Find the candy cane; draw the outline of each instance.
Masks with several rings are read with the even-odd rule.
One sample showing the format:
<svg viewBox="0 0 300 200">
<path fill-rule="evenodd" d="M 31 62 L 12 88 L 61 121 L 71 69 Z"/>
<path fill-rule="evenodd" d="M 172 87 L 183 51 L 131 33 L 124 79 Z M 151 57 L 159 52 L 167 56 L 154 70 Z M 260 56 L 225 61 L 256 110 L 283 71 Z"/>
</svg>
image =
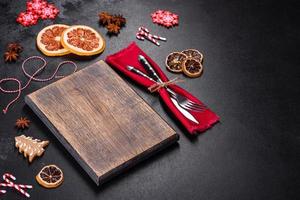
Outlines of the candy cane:
<svg viewBox="0 0 300 200">
<path fill-rule="evenodd" d="M 160 44 L 157 40 L 165 41 L 167 40 L 166 38 L 155 35 L 150 34 L 150 31 L 146 28 L 142 26 L 143 27 L 139 27 L 138 32 L 136 34 L 136 38 L 140 40 L 144 40 L 146 38 L 158 46 L 160 46 Z"/>
<path fill-rule="evenodd" d="M 155 35 L 150 34 L 150 31 L 146 28 L 142 26 L 141 28 L 140 26 L 138 30 L 141 31 L 143 31 L 150 36 L 154 38 L 159 40 L 166 41 L 167 39 L 166 38 Z"/>
<path fill-rule="evenodd" d="M 145 37 L 154 43 L 159 46 L 160 45 L 159 42 L 158 42 L 154 39 L 163 40 L 161 41 L 166 41 L 166 38 L 165 38 L 158 36 L 150 34 L 150 32 L 147 28 L 143 27 L 139 27 L 137 34 L 136 34 L 138 39 L 144 40 L 145 38 Z"/>
<path fill-rule="evenodd" d="M 15 182 L 16 178 L 14 176 L 8 173 L 5 173 L 3 176 L 3 180 L 7 183 L 0 183 L 0 188 L 1 186 L 4 187 L 10 187 L 14 188 L 18 191 L 25 196 L 29 198 L 30 196 L 27 192 L 22 189 L 22 188 L 26 189 L 30 189 L 33 188 L 32 185 L 17 184 L 13 183 L 10 179 L 14 180 Z M 6 193 L 6 191 L 4 190 L 0 190 L 1 195 L 2 194 Z"/>
</svg>

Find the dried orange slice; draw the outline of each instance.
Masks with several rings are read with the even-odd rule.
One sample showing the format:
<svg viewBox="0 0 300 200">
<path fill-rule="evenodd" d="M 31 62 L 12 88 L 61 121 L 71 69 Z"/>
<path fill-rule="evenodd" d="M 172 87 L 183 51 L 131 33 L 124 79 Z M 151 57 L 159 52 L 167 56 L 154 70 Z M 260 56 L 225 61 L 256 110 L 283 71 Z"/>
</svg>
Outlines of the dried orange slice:
<svg viewBox="0 0 300 200">
<path fill-rule="evenodd" d="M 167 57 L 165 62 L 167 69 L 171 71 L 172 72 L 173 72 L 177 73 L 182 72 L 182 66 L 183 60 L 184 62 L 187 58 L 188 57 L 184 54 L 179 52 L 174 52 L 170 54 Z"/>
<path fill-rule="evenodd" d="M 100 53 L 104 50 L 105 46 L 105 41 L 103 38 L 97 31 L 90 27 L 82 25 L 74 25 L 76 26 L 72 26 L 64 31 L 62 35 L 61 42 L 64 47 L 73 53 L 78 55 L 85 56 L 90 56 L 95 55 Z"/>
<path fill-rule="evenodd" d="M 36 179 L 39 184 L 46 188 L 55 188 L 61 185 L 64 179 L 62 170 L 55 165 L 50 165 L 43 167 L 39 173 L 37 174 Z"/>
<path fill-rule="evenodd" d="M 203 54 L 197 50 L 195 49 L 187 49 L 181 52 L 183 53 L 190 59 L 194 59 L 202 63 L 203 59 Z"/>
<path fill-rule="evenodd" d="M 39 32 L 37 38 L 37 46 L 42 53 L 48 56 L 60 56 L 65 55 L 70 53 L 70 51 L 64 48 L 61 44 L 61 36 L 64 30 L 65 30 L 70 27 L 69 26 L 62 24 L 55 24 L 46 27 Z"/>
<path fill-rule="evenodd" d="M 194 77 L 199 77 L 201 74 L 203 70 L 203 66 L 202 65 L 198 60 L 192 59 L 188 59 L 183 62 L 183 70 L 184 74 L 188 76 L 189 77 L 196 78 Z"/>
</svg>

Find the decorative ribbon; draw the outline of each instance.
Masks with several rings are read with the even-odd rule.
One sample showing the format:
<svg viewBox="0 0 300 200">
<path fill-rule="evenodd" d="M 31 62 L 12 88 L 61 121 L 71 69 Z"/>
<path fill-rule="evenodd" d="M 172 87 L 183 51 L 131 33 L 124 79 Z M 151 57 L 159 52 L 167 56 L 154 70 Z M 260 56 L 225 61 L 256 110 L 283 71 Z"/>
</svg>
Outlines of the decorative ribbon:
<svg viewBox="0 0 300 200">
<path fill-rule="evenodd" d="M 140 40 L 144 40 L 146 38 L 158 46 L 160 46 L 160 44 L 157 40 L 165 41 L 167 40 L 166 38 L 155 35 L 150 34 L 150 31 L 146 28 L 142 26 L 143 27 L 139 27 L 138 32 L 136 34 L 136 38 Z"/>
<path fill-rule="evenodd" d="M 181 82 L 184 82 L 184 80 L 180 79 L 179 80 L 177 76 L 176 78 L 170 80 L 166 82 L 158 83 L 159 82 L 155 83 L 149 87 L 148 86 L 148 90 L 152 93 L 155 92 L 164 87 L 166 87 L 173 84 Z"/>
<path fill-rule="evenodd" d="M 28 87 L 31 81 L 44 82 L 52 80 L 54 78 L 60 78 L 65 77 L 60 75 L 58 76 L 56 75 L 59 70 L 63 65 L 67 64 L 71 64 L 74 66 L 74 70 L 72 73 L 76 72 L 77 68 L 77 64 L 71 61 L 64 61 L 60 63 L 59 64 L 56 68 L 53 74 L 48 78 L 40 79 L 42 78 L 35 78 L 38 74 L 46 68 L 47 64 L 46 60 L 43 58 L 39 56 L 31 56 L 24 60 L 22 64 L 22 70 L 26 77 L 30 78 L 29 79 L 26 84 L 22 87 L 21 82 L 16 78 L 4 78 L 0 80 L 0 84 L 6 82 L 11 81 L 15 81 L 18 85 L 18 89 L 14 90 L 9 90 L 5 89 L 0 86 L 0 91 L 4 93 L 18 93 L 17 97 L 8 103 L 6 107 L 3 109 L 3 113 L 6 114 L 10 106 L 16 101 L 17 101 L 21 94 L 22 90 L 23 90 Z M 41 67 L 39 67 L 31 76 L 25 69 L 25 65 L 28 61 L 33 59 L 37 59 L 42 61 L 43 63 Z"/>
<path fill-rule="evenodd" d="M 4 187 L 10 187 L 14 188 L 19 192 L 25 196 L 29 198 L 31 196 L 24 190 L 22 189 L 31 189 L 33 188 L 32 185 L 14 184 L 16 183 L 12 182 L 16 180 L 16 178 L 14 176 L 8 173 L 5 173 L 3 176 L 3 180 L 7 183 L 0 183 L 0 188 L 1 186 Z M 6 192 L 6 190 L 0 190 L 0 194 L 5 194 Z M 14 180 L 12 181 L 10 179 Z"/>
</svg>

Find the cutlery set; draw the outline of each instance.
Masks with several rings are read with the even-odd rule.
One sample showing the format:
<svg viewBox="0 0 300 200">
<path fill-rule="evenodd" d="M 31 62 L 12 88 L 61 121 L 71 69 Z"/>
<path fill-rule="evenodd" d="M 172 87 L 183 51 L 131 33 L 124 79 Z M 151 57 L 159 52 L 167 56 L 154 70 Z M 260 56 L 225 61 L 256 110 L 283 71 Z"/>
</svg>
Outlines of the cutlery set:
<svg viewBox="0 0 300 200">
<path fill-rule="evenodd" d="M 195 117 L 189 112 L 202 112 L 206 110 L 207 109 L 205 105 L 197 103 L 178 93 L 177 93 L 168 87 L 166 87 L 166 89 L 169 95 L 172 102 L 177 109 L 188 119 L 193 122 L 199 125 L 199 121 L 195 119 Z M 144 56 L 140 55 L 139 54 L 138 59 L 139 61 L 142 65 L 148 74 L 146 74 L 142 72 L 135 67 L 128 65 L 127 68 L 130 71 L 135 73 L 156 83 L 163 83 L 163 82 L 154 69 Z"/>
</svg>

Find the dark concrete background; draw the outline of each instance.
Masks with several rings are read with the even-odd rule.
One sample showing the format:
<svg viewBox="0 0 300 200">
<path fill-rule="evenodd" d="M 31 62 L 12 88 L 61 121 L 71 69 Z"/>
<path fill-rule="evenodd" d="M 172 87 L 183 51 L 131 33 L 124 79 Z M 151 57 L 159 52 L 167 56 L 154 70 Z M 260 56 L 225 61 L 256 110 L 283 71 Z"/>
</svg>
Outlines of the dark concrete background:
<svg viewBox="0 0 300 200">
<path fill-rule="evenodd" d="M 98 188 L 87 175 L 24 102 L 23 96 L 51 83 L 33 83 L 23 92 L 22 97 L 6 115 L 0 115 L 0 175 L 7 171 L 11 172 L 18 178 L 17 182 L 33 184 L 34 188 L 29 191 L 33 199 L 73 199 L 172 199 L 231 200 L 235 199 L 276 200 L 299 199 L 299 143 L 299 77 L 299 24 L 300 6 L 298 0 L 279 2 L 264 0 L 259 1 L 191 0 L 162 0 L 158 1 L 136 0 L 91 0 L 87 1 L 71 0 L 55 1 L 61 12 L 55 21 L 41 21 L 35 26 L 25 28 L 15 22 L 16 14 L 25 9 L 25 1 L 11 0 L 0 0 L 1 24 L 0 55 L 4 53 L 6 43 L 17 40 L 25 47 L 20 60 L 12 64 L 5 63 L 0 58 L 0 79 L 8 76 L 20 78 L 23 82 L 27 80 L 21 72 L 20 65 L 25 58 L 34 55 L 42 55 L 35 47 L 35 38 L 40 29 L 52 23 L 77 24 L 89 25 L 105 35 L 105 29 L 99 26 L 97 14 L 101 11 L 106 11 L 123 14 L 129 21 L 118 37 L 106 37 L 107 47 L 103 54 L 90 60 L 83 60 L 65 57 L 47 58 L 49 65 L 42 76 L 50 75 L 60 61 L 70 59 L 74 61 L 82 68 L 127 46 L 131 41 L 135 41 L 159 64 L 169 77 L 181 77 L 187 81 L 181 85 L 202 100 L 221 117 L 221 122 L 206 132 L 196 137 L 189 137 L 185 132 L 165 111 L 157 97 L 146 92 L 129 82 L 144 99 L 165 119 L 174 127 L 181 136 L 180 143 L 164 151 L 110 181 Z M 205 57 L 204 65 L 205 71 L 201 78 L 191 79 L 168 72 L 164 66 L 165 57 L 172 51 L 179 51 L 188 48 L 195 48 L 201 50 Z M 32 122 L 30 128 L 22 133 L 42 139 L 47 139 L 51 142 L 43 156 L 29 165 L 14 147 L 14 137 L 22 134 L 14 128 L 15 120 L 21 116 L 27 116 Z M 51 190 L 44 189 L 35 182 L 34 178 L 43 165 L 55 163 L 62 168 L 65 175 L 65 181 L 61 187 Z M 167 9 L 180 15 L 180 26 L 171 29 L 167 29 L 152 23 L 149 14 L 157 9 Z M 158 47 L 147 41 L 142 42 L 135 39 L 135 32 L 140 25 L 146 25 L 152 32 L 168 38 L 167 42 Z M 22 199 L 23 197 L 10 190 L 0 199 Z M 0 94 L 1 109 L 15 96 Z M 15 84 L 3 84 L 9 88 L 14 88 Z"/>
</svg>

